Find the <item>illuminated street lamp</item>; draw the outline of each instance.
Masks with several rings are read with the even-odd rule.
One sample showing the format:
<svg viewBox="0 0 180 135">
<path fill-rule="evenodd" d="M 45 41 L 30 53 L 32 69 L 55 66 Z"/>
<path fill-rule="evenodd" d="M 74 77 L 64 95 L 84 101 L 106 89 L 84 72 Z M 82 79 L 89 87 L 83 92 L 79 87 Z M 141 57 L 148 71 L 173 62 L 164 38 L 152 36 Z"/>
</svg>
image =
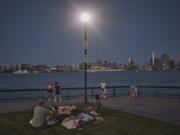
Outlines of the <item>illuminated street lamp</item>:
<svg viewBox="0 0 180 135">
<path fill-rule="evenodd" d="M 81 21 L 87 23 L 90 21 L 90 15 L 88 13 L 84 12 L 81 16 Z"/>
<path fill-rule="evenodd" d="M 88 60 L 87 53 L 88 44 L 87 33 L 87 25 L 90 20 L 90 15 L 88 13 L 84 12 L 81 16 L 81 21 L 83 22 L 84 28 L 83 42 L 84 52 L 84 89 L 85 87 L 84 96 L 84 102 L 87 103 L 88 103 L 87 98 L 87 64 Z"/>
</svg>

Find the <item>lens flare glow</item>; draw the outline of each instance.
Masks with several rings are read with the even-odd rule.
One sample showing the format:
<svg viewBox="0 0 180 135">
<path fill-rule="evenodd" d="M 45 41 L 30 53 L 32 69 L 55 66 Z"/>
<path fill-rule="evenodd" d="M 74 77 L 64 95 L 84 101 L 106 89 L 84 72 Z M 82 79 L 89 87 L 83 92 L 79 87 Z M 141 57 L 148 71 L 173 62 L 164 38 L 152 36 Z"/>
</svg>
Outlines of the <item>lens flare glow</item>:
<svg viewBox="0 0 180 135">
<path fill-rule="evenodd" d="M 82 22 L 86 22 L 86 23 L 90 21 L 90 15 L 88 13 L 84 12 L 81 16 L 81 20 Z"/>
</svg>

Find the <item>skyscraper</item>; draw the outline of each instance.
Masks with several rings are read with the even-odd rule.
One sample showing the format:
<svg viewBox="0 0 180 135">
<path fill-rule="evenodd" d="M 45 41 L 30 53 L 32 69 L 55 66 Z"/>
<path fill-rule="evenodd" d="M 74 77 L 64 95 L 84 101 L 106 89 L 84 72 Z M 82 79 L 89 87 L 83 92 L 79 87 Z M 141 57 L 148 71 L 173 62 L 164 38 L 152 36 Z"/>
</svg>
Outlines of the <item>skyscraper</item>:
<svg viewBox="0 0 180 135">
<path fill-rule="evenodd" d="M 155 54 L 156 53 L 152 52 L 152 65 L 155 65 Z"/>
<path fill-rule="evenodd" d="M 131 59 L 129 57 L 128 59 L 128 65 L 132 64 L 131 63 Z"/>
<path fill-rule="evenodd" d="M 169 70 L 169 66 L 170 60 L 168 55 L 164 54 L 161 56 L 161 61 L 162 69 L 165 70 Z"/>
<path fill-rule="evenodd" d="M 133 59 L 129 58 L 128 59 L 128 69 L 131 70 L 135 70 L 135 63 Z"/>
</svg>

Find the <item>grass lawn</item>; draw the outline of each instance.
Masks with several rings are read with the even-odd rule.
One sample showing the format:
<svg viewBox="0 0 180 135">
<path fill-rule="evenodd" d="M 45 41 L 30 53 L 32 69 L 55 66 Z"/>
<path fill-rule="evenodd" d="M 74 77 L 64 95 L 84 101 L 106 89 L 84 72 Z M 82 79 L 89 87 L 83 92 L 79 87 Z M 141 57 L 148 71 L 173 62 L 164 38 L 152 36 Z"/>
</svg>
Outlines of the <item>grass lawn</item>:
<svg viewBox="0 0 180 135">
<path fill-rule="evenodd" d="M 103 108 L 102 115 L 103 116 L 105 120 L 102 124 L 96 125 L 89 123 L 84 125 L 83 129 L 80 131 L 76 129 L 70 130 L 65 129 L 65 128 L 60 125 L 54 125 L 42 130 L 32 129 L 28 123 L 30 119 L 32 116 L 32 111 L 19 112 L 3 114 L 0 115 L 0 135 L 180 135 L 180 126 L 152 119 L 123 112 L 107 108 Z M 81 108 L 84 105 L 80 105 Z"/>
</svg>

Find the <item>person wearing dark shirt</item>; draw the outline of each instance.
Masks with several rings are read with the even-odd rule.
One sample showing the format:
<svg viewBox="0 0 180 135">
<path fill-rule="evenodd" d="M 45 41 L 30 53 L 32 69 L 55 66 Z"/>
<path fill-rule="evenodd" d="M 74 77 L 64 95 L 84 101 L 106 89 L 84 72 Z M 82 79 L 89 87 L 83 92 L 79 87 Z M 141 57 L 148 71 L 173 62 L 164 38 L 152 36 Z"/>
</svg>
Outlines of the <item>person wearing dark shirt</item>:
<svg viewBox="0 0 180 135">
<path fill-rule="evenodd" d="M 55 95 L 54 102 L 58 102 L 61 103 L 61 99 L 60 90 L 61 90 L 60 83 L 59 82 L 55 82 L 55 88 L 54 86 L 55 90 Z"/>
<path fill-rule="evenodd" d="M 49 82 L 48 85 L 47 94 L 48 92 L 48 102 L 52 102 L 53 100 L 53 86 L 51 82 Z"/>
</svg>

